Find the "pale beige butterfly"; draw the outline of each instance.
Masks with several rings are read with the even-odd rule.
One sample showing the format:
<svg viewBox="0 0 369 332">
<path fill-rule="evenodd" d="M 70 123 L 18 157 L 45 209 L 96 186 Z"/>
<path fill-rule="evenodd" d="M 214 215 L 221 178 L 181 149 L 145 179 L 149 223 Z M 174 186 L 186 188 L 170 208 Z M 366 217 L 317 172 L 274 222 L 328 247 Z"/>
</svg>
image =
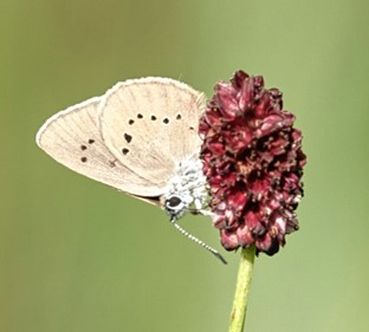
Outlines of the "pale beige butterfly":
<svg viewBox="0 0 369 332">
<path fill-rule="evenodd" d="M 81 174 L 115 188 L 137 198 L 159 206 L 169 215 L 171 223 L 184 235 L 208 250 L 224 262 L 224 258 L 214 249 L 184 230 L 176 222 L 186 211 L 208 215 L 206 179 L 202 171 L 202 164 L 199 158 L 201 141 L 198 135 L 198 123 L 206 104 L 204 95 L 184 83 L 168 78 L 148 77 L 120 82 L 101 96 L 89 99 L 56 114 L 47 120 L 37 133 L 36 141 L 40 148 L 60 163 Z"/>
</svg>

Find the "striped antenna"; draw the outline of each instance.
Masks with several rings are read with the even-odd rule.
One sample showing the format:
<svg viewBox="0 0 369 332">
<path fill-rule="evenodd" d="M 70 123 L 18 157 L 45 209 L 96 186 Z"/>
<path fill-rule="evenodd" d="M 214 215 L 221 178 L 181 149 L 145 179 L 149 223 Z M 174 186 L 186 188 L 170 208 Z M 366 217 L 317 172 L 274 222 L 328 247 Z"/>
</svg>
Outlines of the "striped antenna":
<svg viewBox="0 0 369 332">
<path fill-rule="evenodd" d="M 183 235 L 189 239 L 196 243 L 211 253 L 219 259 L 222 263 L 227 264 L 227 262 L 221 254 L 216 250 L 202 241 L 191 234 L 181 227 L 180 225 L 176 223 L 176 218 L 172 218 L 170 221 L 173 226 Z"/>
</svg>

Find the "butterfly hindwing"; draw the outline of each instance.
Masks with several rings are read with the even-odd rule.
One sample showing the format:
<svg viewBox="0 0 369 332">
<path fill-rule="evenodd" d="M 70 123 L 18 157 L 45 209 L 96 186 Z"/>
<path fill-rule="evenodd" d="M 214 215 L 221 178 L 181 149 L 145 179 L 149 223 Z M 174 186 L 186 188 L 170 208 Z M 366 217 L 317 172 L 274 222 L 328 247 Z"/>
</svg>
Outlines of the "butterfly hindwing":
<svg viewBox="0 0 369 332">
<path fill-rule="evenodd" d="M 48 119 L 38 132 L 36 139 L 37 143 L 43 150 L 60 163 L 75 171 L 88 177 L 126 192 L 136 195 L 152 197 L 158 196 L 162 194 L 163 188 L 159 187 L 154 183 L 149 180 L 144 178 L 120 162 L 108 149 L 102 139 L 100 132 L 98 121 L 98 106 L 101 101 L 101 97 L 95 97 L 60 112 Z"/>
</svg>

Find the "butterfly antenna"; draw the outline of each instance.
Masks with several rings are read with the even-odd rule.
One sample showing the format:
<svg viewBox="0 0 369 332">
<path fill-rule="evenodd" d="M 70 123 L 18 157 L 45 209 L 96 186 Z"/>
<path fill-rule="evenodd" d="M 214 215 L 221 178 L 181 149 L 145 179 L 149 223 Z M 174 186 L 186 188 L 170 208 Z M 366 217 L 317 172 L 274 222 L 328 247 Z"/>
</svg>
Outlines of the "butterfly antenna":
<svg viewBox="0 0 369 332">
<path fill-rule="evenodd" d="M 191 234 L 184 229 L 178 224 L 176 223 L 176 219 L 174 218 L 173 217 L 170 221 L 179 232 L 186 237 L 199 245 L 211 253 L 219 259 L 222 263 L 227 264 L 227 262 L 221 254 L 216 250 L 202 241 Z"/>
</svg>

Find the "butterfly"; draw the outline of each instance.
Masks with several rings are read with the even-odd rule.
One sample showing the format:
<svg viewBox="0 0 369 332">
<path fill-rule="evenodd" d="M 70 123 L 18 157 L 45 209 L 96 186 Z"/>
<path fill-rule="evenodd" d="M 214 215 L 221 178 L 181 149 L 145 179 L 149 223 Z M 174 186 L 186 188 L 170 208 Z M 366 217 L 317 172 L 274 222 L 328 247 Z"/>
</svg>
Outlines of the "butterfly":
<svg viewBox="0 0 369 332">
<path fill-rule="evenodd" d="M 171 224 L 181 233 L 215 255 L 225 264 L 224 258 L 216 250 L 183 229 L 177 222 L 186 212 L 196 214 L 211 215 L 208 205 L 208 194 L 206 180 L 202 170 L 202 163 L 199 157 L 201 145 L 198 129 L 199 120 L 206 107 L 206 99 L 203 93 L 197 91 L 186 84 L 169 78 L 153 77 L 125 80 L 116 84 L 102 96 L 91 98 L 57 113 L 48 119 L 39 130 L 36 136 L 36 141 L 39 147 L 61 164 L 81 174 L 117 189 L 131 196 L 162 208 L 168 214 Z"/>
</svg>

